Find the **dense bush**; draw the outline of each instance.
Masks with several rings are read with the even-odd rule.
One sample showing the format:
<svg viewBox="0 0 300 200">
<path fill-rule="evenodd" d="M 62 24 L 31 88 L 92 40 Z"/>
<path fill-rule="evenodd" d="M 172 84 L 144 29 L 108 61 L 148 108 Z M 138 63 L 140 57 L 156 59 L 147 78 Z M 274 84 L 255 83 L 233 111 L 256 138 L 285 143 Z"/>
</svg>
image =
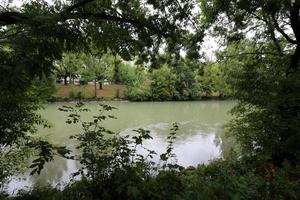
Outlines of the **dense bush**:
<svg viewBox="0 0 300 200">
<path fill-rule="evenodd" d="M 134 101 L 145 101 L 150 100 L 150 88 L 148 84 L 146 83 L 141 83 L 141 84 L 134 86 L 129 86 L 125 87 L 127 88 L 126 96 L 129 100 Z"/>
<path fill-rule="evenodd" d="M 215 161 L 206 166 L 204 165 L 198 166 L 196 170 L 188 171 L 183 177 L 184 187 L 185 185 L 183 199 L 271 199 L 299 199 L 299 187 L 300 185 L 299 180 L 294 179 L 288 175 L 288 169 L 272 168 L 272 165 L 265 164 L 260 167 L 256 161 L 245 161 L 236 160 L 226 161 L 218 160 L 220 161 Z"/>
<path fill-rule="evenodd" d="M 138 101 L 144 101 L 149 100 L 151 94 L 150 89 L 150 85 L 148 77 L 147 78 L 146 73 L 143 69 L 139 68 L 131 68 L 128 72 L 128 76 L 125 82 L 126 86 L 126 96 L 129 100 Z"/>
<path fill-rule="evenodd" d="M 172 170 L 166 169 L 157 171 L 157 175 L 148 175 L 142 172 L 145 168 L 139 165 L 128 166 L 120 171 L 116 170 L 101 183 L 97 181 L 92 181 L 87 178 L 83 178 L 79 181 L 71 183 L 62 191 L 50 187 L 42 188 L 35 188 L 29 192 L 21 192 L 17 197 L 8 199 L 53 200 L 64 200 L 85 199 L 89 200 L 100 199 L 139 199 L 143 200 L 154 199 L 168 200 L 175 199 L 190 200 L 199 199 L 203 200 L 222 199 L 264 199 L 268 200 L 279 199 L 300 199 L 299 190 L 300 185 L 299 179 L 295 179 L 288 168 L 274 168 L 266 163 L 259 168 L 256 161 L 242 160 L 233 160 L 227 161 L 221 160 L 217 160 L 207 165 L 199 165 L 196 169 Z"/>
<path fill-rule="evenodd" d="M 80 79 L 79 83 L 81 84 L 79 85 L 87 85 L 88 83 L 89 82 L 85 79 Z"/>
<path fill-rule="evenodd" d="M 202 96 L 209 96 L 213 94 L 222 97 L 227 96 L 231 96 L 231 91 L 228 84 L 225 80 L 225 68 L 223 63 L 223 65 L 219 63 L 206 63 L 203 67 L 203 74 L 197 76 L 197 80 L 199 85 L 199 89 Z"/>
<path fill-rule="evenodd" d="M 176 94 L 176 78 L 175 74 L 173 74 L 171 70 L 167 65 L 163 65 L 160 69 L 153 70 L 151 74 L 150 75 L 151 85 L 150 83 L 151 93 L 151 99 L 160 101 L 163 100 L 172 100 Z"/>
</svg>

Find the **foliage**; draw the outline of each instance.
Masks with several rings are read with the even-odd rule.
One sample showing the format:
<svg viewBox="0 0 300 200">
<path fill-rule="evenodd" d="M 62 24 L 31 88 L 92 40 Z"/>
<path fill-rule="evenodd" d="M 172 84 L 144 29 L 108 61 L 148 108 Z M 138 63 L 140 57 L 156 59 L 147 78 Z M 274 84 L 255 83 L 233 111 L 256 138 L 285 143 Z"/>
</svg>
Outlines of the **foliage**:
<svg viewBox="0 0 300 200">
<path fill-rule="evenodd" d="M 24 169 L 28 163 L 26 159 L 32 154 L 31 150 L 27 147 L 23 145 L 15 145 L 13 146 L 7 147 L 3 147 L 1 148 L 0 159 L 0 191 L 4 189 L 5 188 L 5 184 L 8 180 L 8 178 L 19 173 L 20 172 L 24 172 Z M 0 198 L 1 196 L 1 191 L 0 193 Z"/>
<path fill-rule="evenodd" d="M 133 130 L 136 134 L 133 136 L 126 135 L 124 136 L 118 135 L 102 126 L 103 121 L 110 118 L 115 120 L 115 117 L 105 113 L 114 109 L 113 107 L 104 104 L 100 104 L 99 115 L 93 116 L 93 120 L 89 122 L 81 121 L 80 113 L 88 111 L 88 109 L 84 108 L 82 103 L 78 103 L 75 107 L 67 106 L 60 108 L 61 111 L 70 112 L 69 117 L 66 122 L 70 124 L 80 122 L 84 132 L 70 137 L 78 141 L 77 148 L 81 150 L 81 154 L 70 157 L 79 161 L 82 166 L 74 176 L 81 175 L 83 183 L 88 184 L 87 192 L 93 197 L 111 199 L 124 199 L 132 198 L 139 199 L 139 195 L 144 195 L 150 192 L 144 182 L 152 179 L 152 175 L 157 169 L 151 159 L 156 153 L 152 150 L 143 147 L 144 140 L 152 139 L 148 130 L 141 129 Z M 164 164 L 162 169 L 170 168 L 169 174 L 178 167 L 173 163 L 169 163 L 169 159 L 174 157 L 172 152 L 173 148 L 173 141 L 179 125 L 174 124 L 169 137 L 168 136 L 169 144 L 166 153 L 160 156 Z M 147 153 L 141 154 L 137 149 L 142 149 Z M 159 176 L 167 178 L 167 171 L 166 174 Z M 144 185 L 140 189 L 138 185 Z"/>
<path fill-rule="evenodd" d="M 171 59 L 167 61 L 163 59 L 160 63 L 164 63 L 160 67 L 156 67 L 143 73 L 145 78 L 138 78 L 134 70 L 135 68 L 129 66 L 126 74 L 127 78 L 125 82 L 127 89 L 127 97 L 131 100 L 151 100 L 155 101 L 178 100 L 191 100 L 198 99 L 204 96 L 207 97 L 219 95 L 221 97 L 226 96 L 230 96 L 230 90 L 224 79 L 224 72 L 221 66 L 216 63 L 214 64 L 209 64 L 202 65 L 198 62 L 194 62 L 183 58 L 177 60 Z"/>
<path fill-rule="evenodd" d="M 225 74 L 227 81 L 232 89 L 233 96 L 241 102 L 233 111 L 236 116 L 229 127 L 229 133 L 237 138 L 243 150 L 246 155 L 259 156 L 261 159 L 270 160 L 278 166 L 282 166 L 286 162 L 292 163 L 295 167 L 299 164 L 300 152 L 298 144 L 300 140 L 299 133 L 300 117 L 299 119 L 300 106 L 299 90 L 300 34 L 299 30 L 300 24 L 299 16 L 300 8 L 299 1 L 254 1 L 250 0 L 240 1 L 201 0 L 201 5 L 204 16 L 202 20 L 203 25 L 213 27 L 216 33 L 221 33 L 229 44 L 223 55 L 224 62 L 227 67 Z"/>
<path fill-rule="evenodd" d="M 119 135 L 103 127 L 102 122 L 107 119 L 114 119 L 115 117 L 105 113 L 115 108 L 107 105 L 100 105 L 99 114 L 95 116 L 89 121 L 81 121 L 80 112 L 88 112 L 81 102 L 73 106 L 63 106 L 60 110 L 70 113 L 66 122 L 69 124 L 74 123 L 81 123 L 84 132 L 71 137 L 77 141 L 77 148 L 81 150 L 79 154 L 67 157 L 80 161 L 81 167 L 74 176 L 81 175 L 81 180 L 72 182 L 61 191 L 50 187 L 42 188 L 36 188 L 28 192 L 20 192 L 17 197 L 8 197 L 7 199 L 96 199 L 219 199 L 299 199 L 299 167 L 295 168 L 287 163 L 281 168 L 277 167 L 270 162 L 266 162 L 258 157 L 246 156 L 239 158 L 232 157 L 226 160 L 216 160 L 207 165 L 200 165 L 196 168 L 190 168 L 184 169 L 176 164 L 176 156 L 173 152 L 173 145 L 179 126 L 175 123 L 170 130 L 166 152 L 160 155 L 162 165 L 155 165 L 151 159 L 157 153 L 143 147 L 144 140 L 151 139 L 150 131 L 141 129 L 133 130 L 136 134 L 132 136 L 124 135 Z M 147 153 L 141 155 L 137 149 L 144 149 Z"/>
<path fill-rule="evenodd" d="M 44 1 L 35 1 L 25 4 L 19 11 L 2 7 L 0 14 L 0 125 L 0 158 L 8 156 L 7 161 L 16 155 L 23 157 L 22 153 L 28 148 L 35 149 L 38 155 L 32 164 L 33 172 L 40 172 L 44 163 L 53 160 L 53 151 L 64 156 L 70 152 L 63 147 L 56 147 L 45 141 L 32 140 L 37 125 L 48 125 L 36 112 L 41 106 L 45 96 L 39 94 L 40 89 L 38 81 L 44 77 L 48 78 L 55 68 L 54 61 L 61 60 L 64 52 L 70 52 L 83 49 L 91 52 L 91 46 L 97 47 L 99 52 L 104 53 L 110 51 L 124 59 L 129 59 L 139 55 L 138 61 L 157 63 L 157 54 L 162 47 L 173 58 L 178 58 L 181 50 L 186 50 L 188 59 L 198 57 L 197 50 L 206 30 L 211 27 L 215 33 L 226 39 L 228 47 L 219 58 L 221 62 L 203 69 L 204 77 L 201 77 L 202 69 L 188 68 L 172 61 L 160 63 L 149 75 L 142 70 L 134 70 L 137 77 L 128 79 L 128 97 L 137 100 L 153 99 L 157 100 L 186 99 L 196 97 L 199 90 L 207 95 L 217 90 L 221 91 L 223 80 L 219 79 L 219 69 L 229 87 L 229 92 L 240 102 L 233 112 L 236 117 L 228 127 L 229 134 L 237 138 L 243 153 L 240 158 L 232 161 L 218 161 L 206 166 L 200 166 L 190 175 L 186 175 L 173 165 L 158 172 L 157 176 L 150 176 L 152 164 L 136 151 L 137 146 L 141 146 L 143 139 L 150 139 L 149 133 L 143 129 L 136 130 L 137 136 L 131 138 L 118 136 L 113 136 L 112 132 L 102 127 L 100 122 L 109 116 L 101 113 L 90 122 L 82 122 L 84 133 L 73 137 L 79 141 L 79 148 L 83 153 L 75 157 L 82 162 L 82 168 L 79 172 L 83 176 L 82 181 L 68 187 L 64 190 L 70 199 L 94 198 L 113 199 L 192 199 L 197 198 L 220 199 L 299 199 L 299 176 L 300 151 L 299 147 L 300 75 L 299 71 L 300 53 L 300 1 L 255 0 L 200 0 L 202 15 L 200 25 L 204 28 L 200 30 L 194 24 L 194 1 L 108 1 L 78 0 L 64 3 L 56 0 L 52 6 Z M 0 170 L 1 182 L 19 168 L 4 161 Z M 59 195 L 59 191 L 49 189 L 45 191 L 34 191 L 23 198 L 41 198 L 41 195 Z M 65 111 L 75 111 L 67 122 L 75 124 L 81 118 L 73 107 L 64 107 Z M 161 160 L 167 160 L 168 156 L 173 156 L 171 142 L 166 153 L 161 155 Z M 114 80 L 119 81 L 119 65 L 115 65 Z M 112 108 L 108 106 L 103 106 L 101 112 Z M 154 152 L 148 151 L 149 158 Z M 76 108 L 80 110 L 82 106 L 78 104 Z M 188 31 L 193 26 L 194 30 Z"/>
<path fill-rule="evenodd" d="M 176 76 L 176 83 L 175 87 L 177 92 L 175 96 L 174 97 L 175 100 L 191 100 L 199 98 L 201 96 L 200 92 L 199 83 L 197 79 L 196 79 L 198 71 L 201 68 L 200 63 L 196 62 L 197 61 L 192 62 L 191 60 L 185 59 L 182 58 L 181 60 L 169 63 L 170 68 L 172 69 L 172 73 Z"/>
<path fill-rule="evenodd" d="M 221 160 L 215 161 L 206 166 L 202 165 L 198 166 L 195 170 L 190 171 L 186 171 L 183 177 L 184 187 L 184 195 L 183 199 L 298 199 L 299 197 L 298 189 L 299 185 L 299 181 L 287 176 L 287 169 L 278 169 L 268 168 L 267 166 L 258 168 L 257 161 L 251 161 L 244 159 L 246 160 L 235 160 L 223 161 Z"/>
<path fill-rule="evenodd" d="M 52 78 L 41 77 L 32 80 L 31 86 L 24 91 L 11 91 L 7 91 L 7 88 L 2 88 L 2 94 L 5 95 L 0 97 L 0 131 L 1 135 L 0 142 L 0 155 L 1 159 L 0 172 L 0 181 L 1 185 L 6 181 L 9 176 L 16 174 L 20 171 L 23 171 L 25 167 L 28 167 L 27 158 L 39 153 L 43 149 L 37 148 L 36 151 L 31 151 L 38 146 L 37 140 L 33 138 L 38 126 L 50 127 L 49 125 L 36 111 L 42 108 L 42 103 L 51 96 L 54 90 L 53 82 Z M 15 97 L 10 95 L 15 94 Z"/>
<path fill-rule="evenodd" d="M 67 29 L 63 23 L 56 25 L 51 22 L 42 26 L 31 25 L 25 26 L 19 25 L 3 26 L 1 22 L 0 57 L 0 124 L 0 131 L 1 137 L 0 141 L 1 155 L 6 155 L 6 150 L 14 152 L 34 146 L 32 142 L 32 137 L 36 130 L 36 126 L 47 126 L 47 124 L 36 111 L 41 108 L 46 99 L 50 96 L 53 91 L 53 84 L 51 80 L 51 74 L 55 67 L 53 61 L 61 59 L 62 55 L 62 51 L 64 51 L 79 44 L 78 40 L 74 39 L 75 34 L 80 38 L 71 28 Z M 40 14 L 42 10 L 47 8 L 42 4 L 33 3 L 33 4 L 24 6 L 22 11 L 28 13 L 32 16 Z M 3 177 L 2 171 L 14 172 L 17 166 L 9 165 L 1 169 L 1 182 Z M 10 156 L 20 157 L 22 153 L 19 156 L 7 154 L 7 160 L 11 160 Z M 3 12 L 1 8 L 1 16 Z"/>
<path fill-rule="evenodd" d="M 69 98 L 72 99 L 80 99 L 78 100 L 85 98 L 82 93 L 83 92 L 79 91 L 77 93 L 73 91 L 70 91 L 69 94 Z"/>
<path fill-rule="evenodd" d="M 170 71 L 172 70 L 165 65 L 158 69 L 153 70 L 150 76 L 151 78 L 151 82 L 150 86 L 151 90 L 151 98 L 154 100 L 172 100 L 172 99 L 175 95 L 176 91 L 175 87 L 176 81 L 176 76 Z"/>
<path fill-rule="evenodd" d="M 204 65 L 203 73 L 202 75 L 198 75 L 196 79 L 199 83 L 199 88 L 200 91 L 203 96 L 208 96 L 213 94 L 217 94 L 221 97 L 227 96 L 231 96 L 231 92 L 228 84 L 226 83 L 225 78 L 225 68 L 223 63 L 208 63 Z"/>
<path fill-rule="evenodd" d="M 221 64 L 226 68 L 225 79 L 232 89 L 232 95 L 240 101 L 239 105 L 235 107 L 232 112 L 237 116 L 228 127 L 228 133 L 235 136 L 241 146 L 243 151 L 243 155 L 259 155 L 266 160 L 270 159 L 277 164 L 281 165 L 285 159 L 293 163 L 298 163 L 298 147 L 293 143 L 299 140 L 295 131 L 299 125 L 299 119 L 291 113 L 282 117 L 283 111 L 281 106 L 284 100 L 288 96 L 284 96 L 288 91 L 282 90 L 287 80 L 291 81 L 295 84 L 295 88 L 299 87 L 298 82 L 292 79 L 286 77 L 286 70 L 289 56 L 279 56 L 271 54 L 267 55 L 260 55 L 256 54 L 257 48 L 256 44 L 250 41 L 246 41 L 239 43 L 234 43 L 223 52 L 224 60 Z M 299 99 L 295 92 L 289 94 L 289 103 L 285 102 L 284 106 L 291 106 L 296 113 L 297 108 L 296 103 Z M 264 48 L 271 53 L 273 46 L 267 43 Z M 233 56 L 245 51 L 249 53 L 239 57 Z M 292 129 L 290 131 L 286 130 L 287 126 Z M 295 77 L 299 76 L 295 73 Z"/>
<path fill-rule="evenodd" d="M 120 90 L 118 88 L 116 91 L 115 98 L 118 99 L 120 98 Z"/>
<path fill-rule="evenodd" d="M 106 56 L 104 56 L 100 58 L 96 56 L 89 54 L 81 54 L 80 57 L 80 61 L 82 64 L 82 66 L 79 72 L 83 79 L 83 80 L 90 81 L 94 80 L 98 82 L 103 82 L 104 79 L 107 78 L 107 72 L 109 65 L 106 60 Z"/>
<path fill-rule="evenodd" d="M 134 81 L 135 77 L 135 69 L 141 66 L 134 65 L 130 63 L 123 60 L 119 60 L 121 61 L 116 61 L 118 62 L 114 64 L 114 67 L 112 71 L 111 80 L 115 82 L 118 82 L 117 79 L 119 80 L 119 83 L 129 85 Z M 116 74 L 115 68 L 115 64 L 119 65 L 118 66 L 118 70 L 117 73 L 119 74 Z"/>
<path fill-rule="evenodd" d="M 29 192 L 22 192 L 16 197 L 6 199 L 57 199 L 61 200 L 78 199 L 136 199 L 182 199 L 186 200 L 195 199 L 265 199 L 269 200 L 274 199 L 299 199 L 299 180 L 295 179 L 287 166 L 284 168 L 275 168 L 271 165 L 261 165 L 257 168 L 258 162 L 245 159 L 241 160 L 217 160 L 212 162 L 208 165 L 200 165 L 196 168 L 192 169 L 185 169 L 180 171 L 168 170 L 160 170 L 158 174 L 154 176 L 150 176 L 144 179 L 136 179 L 133 172 L 138 168 L 130 168 L 131 173 L 128 174 L 129 169 L 125 169 L 121 174 L 115 175 L 110 179 L 106 179 L 106 184 L 114 184 L 104 193 L 97 193 L 101 190 L 107 187 L 103 184 L 101 188 L 96 187 L 94 183 L 85 178 L 81 180 L 69 185 L 62 191 L 51 188 L 36 188 Z"/>
<path fill-rule="evenodd" d="M 126 96 L 129 100 L 138 101 L 142 101 L 149 100 L 151 93 L 150 88 L 150 84 L 146 73 L 144 69 L 138 67 L 136 68 L 135 68 L 133 72 L 127 74 L 130 74 L 126 82 Z M 131 71 L 132 70 L 128 71 L 131 72 Z"/>
<path fill-rule="evenodd" d="M 70 84 L 73 79 L 73 82 L 75 77 L 76 79 L 78 75 L 78 71 L 82 66 L 82 62 L 81 64 L 79 57 L 78 59 L 78 54 L 72 53 L 64 53 L 61 61 L 57 61 L 56 64 L 56 68 L 55 68 L 57 76 L 58 79 L 62 78 L 64 79 L 64 83 L 65 85 L 68 84 L 67 79 L 68 77 L 70 80 Z"/>
</svg>

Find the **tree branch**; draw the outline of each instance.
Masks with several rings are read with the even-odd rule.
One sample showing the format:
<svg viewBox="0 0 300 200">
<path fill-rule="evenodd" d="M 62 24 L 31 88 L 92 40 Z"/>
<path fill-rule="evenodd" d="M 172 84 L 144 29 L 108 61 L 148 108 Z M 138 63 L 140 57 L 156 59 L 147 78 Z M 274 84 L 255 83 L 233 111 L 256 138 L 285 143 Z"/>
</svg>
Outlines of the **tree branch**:
<svg viewBox="0 0 300 200">
<path fill-rule="evenodd" d="M 7 12 L 1 12 L 0 15 L 0 25 L 4 26 L 7 25 L 15 24 L 21 20 L 23 18 L 21 13 L 9 11 Z"/>
<path fill-rule="evenodd" d="M 126 24 L 130 24 L 136 27 L 141 28 L 146 28 L 151 31 L 159 35 L 163 35 L 165 37 L 170 37 L 171 35 L 167 33 L 150 22 L 140 19 L 142 20 L 121 17 L 108 14 L 103 12 L 101 13 L 66 13 L 63 15 L 60 13 L 39 15 L 34 17 L 30 16 L 25 13 L 13 12 L 5 12 L 0 14 L 0 26 L 10 25 L 17 24 L 30 24 L 28 25 L 37 24 L 42 24 L 51 23 L 51 24 L 68 20 L 75 19 L 87 19 L 100 20 L 104 20 L 112 22 L 117 22 Z"/>
<path fill-rule="evenodd" d="M 273 42 L 276 48 L 278 53 L 281 54 L 282 54 L 282 50 L 279 42 L 276 37 L 275 32 L 275 28 L 273 24 L 272 23 L 268 23 L 268 21 L 271 21 L 270 17 L 264 15 L 264 18 L 266 18 L 266 23 L 267 29 L 270 35 L 271 39 Z"/>
<path fill-rule="evenodd" d="M 80 7 L 84 6 L 84 5 L 94 1 L 96 0 L 84 0 L 82 1 L 77 3 L 69 7 L 64 11 L 66 12 L 70 12 L 75 9 Z"/>
<path fill-rule="evenodd" d="M 242 56 L 253 55 L 269 55 L 278 56 L 282 56 L 282 54 L 272 53 L 274 52 L 246 52 L 237 54 L 229 55 L 224 55 L 224 57 L 229 57 L 227 58 L 236 57 Z"/>
<path fill-rule="evenodd" d="M 289 35 L 284 32 L 284 31 L 279 25 L 276 19 L 274 13 L 272 16 L 272 20 L 275 28 L 287 41 L 293 44 L 297 44 L 297 41 L 292 39 Z"/>
</svg>

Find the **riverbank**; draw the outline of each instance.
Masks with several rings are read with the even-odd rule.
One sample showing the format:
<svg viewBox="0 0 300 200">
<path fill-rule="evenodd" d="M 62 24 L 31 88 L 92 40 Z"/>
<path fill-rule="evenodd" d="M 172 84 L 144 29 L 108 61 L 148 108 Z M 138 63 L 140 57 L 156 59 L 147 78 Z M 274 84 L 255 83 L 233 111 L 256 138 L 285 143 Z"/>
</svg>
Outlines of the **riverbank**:
<svg viewBox="0 0 300 200">
<path fill-rule="evenodd" d="M 90 84 L 84 85 L 74 85 L 70 84 L 66 85 L 58 84 L 56 86 L 56 90 L 55 94 L 51 96 L 52 97 L 47 100 L 50 102 L 67 102 L 78 101 L 79 99 L 85 101 L 100 101 L 125 100 L 125 93 L 126 89 L 125 85 L 120 84 L 104 85 L 103 84 L 102 89 L 100 89 L 98 84 L 96 85 L 96 89 L 95 91 L 95 86 Z"/>
<path fill-rule="evenodd" d="M 95 86 L 90 84 L 86 85 L 71 85 L 73 84 L 66 85 L 56 84 L 56 93 L 47 100 L 51 103 L 60 102 L 65 102 L 70 103 L 79 101 L 88 102 L 113 102 L 117 101 L 122 102 L 126 102 L 131 101 L 126 96 L 126 86 L 121 84 L 104 85 L 100 90 L 98 83 L 96 86 L 96 93 L 95 90 Z M 220 96 L 216 93 L 209 96 L 204 96 L 194 99 L 189 99 L 185 101 L 195 101 L 218 100 L 229 100 L 232 98 L 228 97 Z M 151 100 L 147 100 L 144 102 L 152 102 Z M 170 100 L 173 101 L 178 101 L 176 100 Z"/>
</svg>

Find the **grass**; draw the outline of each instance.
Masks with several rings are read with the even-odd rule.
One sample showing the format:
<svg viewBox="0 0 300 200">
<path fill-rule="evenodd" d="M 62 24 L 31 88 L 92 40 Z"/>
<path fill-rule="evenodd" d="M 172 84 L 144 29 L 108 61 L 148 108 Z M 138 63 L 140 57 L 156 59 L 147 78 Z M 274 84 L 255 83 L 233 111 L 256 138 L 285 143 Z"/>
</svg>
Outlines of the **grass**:
<svg viewBox="0 0 300 200">
<path fill-rule="evenodd" d="M 57 88 L 56 94 L 54 96 L 55 98 L 62 99 L 70 99 L 74 98 L 73 95 L 76 96 L 80 93 L 81 93 L 82 97 L 87 99 L 94 98 L 95 96 L 95 90 L 94 85 L 89 85 L 91 84 L 85 85 L 77 85 L 69 84 L 67 85 L 57 84 L 56 88 Z M 101 90 L 100 91 L 99 86 L 97 83 L 97 91 L 96 89 L 97 94 L 97 98 L 108 100 L 114 99 L 117 97 L 117 93 L 119 93 L 119 98 L 124 99 L 125 97 L 125 93 L 126 89 L 125 85 L 118 85 L 114 84 L 110 85 L 103 85 L 103 89 Z"/>
</svg>

